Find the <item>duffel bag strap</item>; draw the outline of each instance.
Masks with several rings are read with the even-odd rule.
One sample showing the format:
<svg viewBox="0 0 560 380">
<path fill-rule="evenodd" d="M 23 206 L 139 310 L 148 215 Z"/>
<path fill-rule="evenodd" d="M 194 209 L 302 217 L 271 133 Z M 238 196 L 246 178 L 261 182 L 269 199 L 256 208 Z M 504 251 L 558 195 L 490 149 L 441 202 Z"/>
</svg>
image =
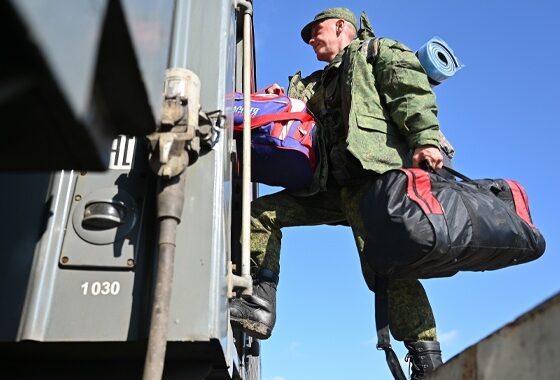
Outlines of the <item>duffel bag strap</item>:
<svg viewBox="0 0 560 380">
<path fill-rule="evenodd" d="M 395 380 L 407 380 L 399 363 L 399 361 L 390 343 L 389 316 L 389 304 L 387 287 L 389 279 L 376 276 L 375 281 L 375 316 L 377 335 L 378 340 L 377 345 L 377 350 L 384 350 L 388 366 Z"/>
</svg>

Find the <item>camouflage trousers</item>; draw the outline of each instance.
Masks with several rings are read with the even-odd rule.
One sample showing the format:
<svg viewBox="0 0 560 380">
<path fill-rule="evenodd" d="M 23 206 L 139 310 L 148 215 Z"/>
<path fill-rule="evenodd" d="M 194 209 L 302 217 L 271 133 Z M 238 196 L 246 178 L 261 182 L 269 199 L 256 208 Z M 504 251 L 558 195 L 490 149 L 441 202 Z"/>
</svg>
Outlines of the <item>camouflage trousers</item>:
<svg viewBox="0 0 560 380">
<path fill-rule="evenodd" d="M 375 277 L 373 271 L 365 260 L 363 254 L 365 230 L 359 209 L 361 199 L 372 180 L 364 180 L 358 184 L 339 188 L 333 188 L 309 197 L 298 197 L 284 191 L 258 198 L 253 201 L 251 207 L 251 252 L 253 263 L 258 267 L 280 272 L 281 229 L 285 227 L 322 225 L 323 224 L 345 224 L 351 227 L 357 248 L 365 281 L 371 290 L 375 291 Z M 398 340 L 436 340 L 435 320 L 425 290 L 418 280 L 391 280 L 388 285 L 389 303 L 389 323 L 392 335 Z"/>
</svg>

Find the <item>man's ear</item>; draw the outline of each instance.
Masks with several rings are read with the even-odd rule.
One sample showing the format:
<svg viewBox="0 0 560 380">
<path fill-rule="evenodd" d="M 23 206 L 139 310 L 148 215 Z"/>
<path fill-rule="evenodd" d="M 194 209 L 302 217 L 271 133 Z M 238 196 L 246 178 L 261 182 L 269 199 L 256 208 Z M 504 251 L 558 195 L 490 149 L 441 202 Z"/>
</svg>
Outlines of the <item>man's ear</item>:
<svg viewBox="0 0 560 380">
<path fill-rule="evenodd" d="M 341 19 L 336 21 L 336 35 L 339 36 L 342 32 L 344 29 L 345 25 L 345 21 Z"/>
</svg>

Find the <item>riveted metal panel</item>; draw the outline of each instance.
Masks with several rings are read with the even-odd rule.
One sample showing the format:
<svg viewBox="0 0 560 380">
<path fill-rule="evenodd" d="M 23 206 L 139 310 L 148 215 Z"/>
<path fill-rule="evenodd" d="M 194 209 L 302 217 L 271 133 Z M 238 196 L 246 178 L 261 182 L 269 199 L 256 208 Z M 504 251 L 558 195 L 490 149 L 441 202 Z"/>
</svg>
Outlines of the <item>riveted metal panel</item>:
<svg viewBox="0 0 560 380">
<path fill-rule="evenodd" d="M 91 342 L 139 340 L 145 338 L 148 293 L 151 282 L 148 268 L 152 266 L 153 238 L 155 227 L 155 219 L 153 210 L 154 180 L 150 178 L 146 150 L 143 144 L 136 144 L 134 158 L 130 167 L 110 170 L 106 173 L 74 172 L 60 172 L 55 175 L 54 185 L 50 195 L 53 199 L 45 235 L 38 242 L 31 272 L 26 301 L 21 318 L 18 340 L 32 340 L 48 342 Z M 124 193 L 136 207 L 126 210 L 134 214 L 135 226 L 120 236 L 118 227 L 107 230 L 86 230 L 90 235 L 76 228 L 82 218 L 81 205 L 88 200 L 125 199 Z M 108 238 L 107 242 L 94 239 L 100 236 Z"/>
</svg>

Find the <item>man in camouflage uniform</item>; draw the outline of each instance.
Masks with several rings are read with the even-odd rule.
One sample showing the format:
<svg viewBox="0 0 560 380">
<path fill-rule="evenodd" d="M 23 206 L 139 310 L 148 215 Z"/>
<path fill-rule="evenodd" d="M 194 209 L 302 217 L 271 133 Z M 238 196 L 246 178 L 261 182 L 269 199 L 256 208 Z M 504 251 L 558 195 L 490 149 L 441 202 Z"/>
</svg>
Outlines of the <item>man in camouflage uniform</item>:
<svg viewBox="0 0 560 380">
<path fill-rule="evenodd" d="M 296 194 L 285 191 L 261 197 L 253 201 L 251 211 L 251 254 L 255 264 L 254 295 L 233 300 L 231 306 L 231 321 L 242 327 L 248 334 L 261 339 L 269 338 L 275 322 L 275 303 L 280 261 L 281 227 L 329 224 L 342 224 L 351 226 L 356 243 L 365 280 L 370 290 L 375 291 L 374 268 L 370 268 L 363 256 L 365 231 L 360 212 L 360 201 L 376 176 L 388 170 L 411 165 L 417 167 L 424 160 L 433 168 L 441 169 L 443 159 L 440 149 L 440 137 L 435 99 L 424 70 L 411 50 L 394 40 L 380 39 L 375 65 L 363 52 L 364 40 L 373 36 L 367 17 L 362 15 L 362 29 L 357 33 L 355 14 L 345 8 L 332 8 L 319 13 L 301 32 L 302 39 L 313 48 L 318 60 L 328 62 L 327 66 L 305 78 L 298 73 L 291 77 L 288 95 L 303 100 L 316 118 L 319 126 L 316 141 L 320 157 L 313 184 L 307 190 Z M 394 280 L 388 283 L 390 330 L 395 339 L 405 342 L 413 362 L 413 378 L 419 378 L 441 364 L 441 354 L 436 337 L 435 320 L 424 289 L 418 280 Z"/>
</svg>

